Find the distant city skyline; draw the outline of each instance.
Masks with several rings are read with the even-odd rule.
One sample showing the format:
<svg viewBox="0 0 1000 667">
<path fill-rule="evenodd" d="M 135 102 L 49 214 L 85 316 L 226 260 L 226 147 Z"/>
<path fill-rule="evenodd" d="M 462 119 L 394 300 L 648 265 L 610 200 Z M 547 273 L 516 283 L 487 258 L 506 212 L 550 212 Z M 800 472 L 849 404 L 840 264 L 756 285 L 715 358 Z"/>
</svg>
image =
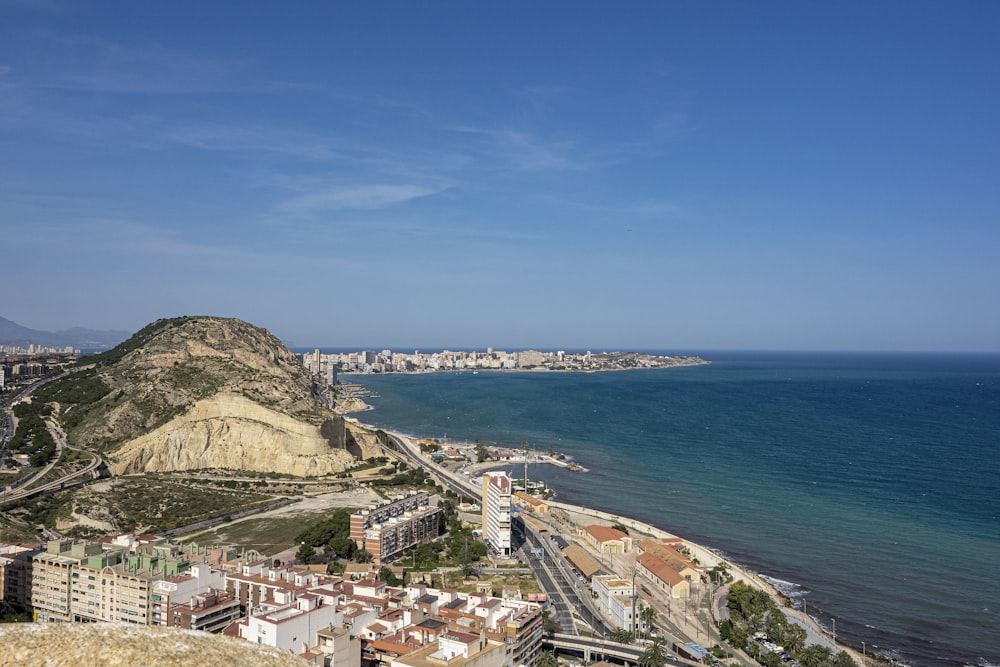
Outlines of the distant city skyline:
<svg viewBox="0 0 1000 667">
<path fill-rule="evenodd" d="M 502 3 L 244 5 L 227 2 L 129 6 L 0 0 L 0 231 L 4 252 L 2 315 L 27 327 L 55 332 L 70 327 L 135 331 L 158 318 L 192 314 L 236 317 L 268 329 L 291 346 L 607 350 L 832 350 L 1000 352 L 1000 194 L 1000 90 L 996 84 L 1000 6 L 995 2 L 697 3 Z"/>
</svg>

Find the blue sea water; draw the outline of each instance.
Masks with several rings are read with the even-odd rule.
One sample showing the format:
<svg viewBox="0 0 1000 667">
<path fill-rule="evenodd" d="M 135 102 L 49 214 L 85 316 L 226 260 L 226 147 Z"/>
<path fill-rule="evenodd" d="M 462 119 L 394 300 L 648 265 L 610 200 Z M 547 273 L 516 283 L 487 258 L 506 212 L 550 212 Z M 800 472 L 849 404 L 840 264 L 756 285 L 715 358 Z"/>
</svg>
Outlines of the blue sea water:
<svg viewBox="0 0 1000 667">
<path fill-rule="evenodd" d="M 346 377 L 371 388 L 373 411 L 356 415 L 365 422 L 413 435 L 519 446 L 525 439 L 536 449 L 556 448 L 590 470 L 582 474 L 536 465 L 530 475 L 548 481 L 562 500 L 633 516 L 718 550 L 746 567 L 777 580 L 783 590 L 828 628 L 835 618 L 838 640 L 914 665 L 999 664 L 1000 660 L 1000 366 L 999 356 L 766 353 L 701 353 L 711 365 L 665 369 L 594 373 L 478 372 Z"/>
</svg>

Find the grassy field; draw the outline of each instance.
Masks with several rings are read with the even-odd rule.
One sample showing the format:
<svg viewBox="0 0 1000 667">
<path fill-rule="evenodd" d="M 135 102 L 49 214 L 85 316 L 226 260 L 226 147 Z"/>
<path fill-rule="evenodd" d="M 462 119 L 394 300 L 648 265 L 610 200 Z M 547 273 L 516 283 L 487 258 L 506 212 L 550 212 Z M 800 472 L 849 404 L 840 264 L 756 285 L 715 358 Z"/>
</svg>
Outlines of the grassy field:
<svg viewBox="0 0 1000 667">
<path fill-rule="evenodd" d="M 275 516 L 251 518 L 246 519 L 181 538 L 186 542 L 195 542 L 200 545 L 231 545 L 256 549 L 264 554 L 274 554 L 288 548 L 299 547 L 294 538 L 313 524 L 329 515 L 330 510 L 318 510 L 314 512 L 290 513 Z"/>
<path fill-rule="evenodd" d="M 92 538 L 108 532 L 88 526 L 89 521 L 114 528 L 111 532 L 160 532 L 245 509 L 275 499 L 275 495 L 251 490 L 250 486 L 232 482 L 216 483 L 197 480 L 175 480 L 135 477 L 105 481 L 23 501 L 6 508 L 9 515 L 32 526 L 43 524 L 71 536 Z"/>
</svg>

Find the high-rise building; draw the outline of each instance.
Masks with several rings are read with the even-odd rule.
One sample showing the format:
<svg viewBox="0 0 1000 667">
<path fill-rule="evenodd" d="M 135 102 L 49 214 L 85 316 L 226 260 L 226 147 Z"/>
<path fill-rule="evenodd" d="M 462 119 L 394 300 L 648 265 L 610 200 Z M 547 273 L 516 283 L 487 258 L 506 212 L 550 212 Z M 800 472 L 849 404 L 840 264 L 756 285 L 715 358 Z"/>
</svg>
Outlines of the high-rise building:
<svg viewBox="0 0 1000 667">
<path fill-rule="evenodd" d="M 504 472 L 486 472 L 483 477 L 482 510 L 483 537 L 493 553 L 500 557 L 507 558 L 511 556 L 511 477 Z"/>
<path fill-rule="evenodd" d="M 379 566 L 400 556 L 407 550 L 432 541 L 439 537 L 442 509 L 429 504 L 429 495 L 425 492 L 419 492 L 351 514 L 350 527 L 350 537 L 359 549 L 363 549 L 370 553 L 375 564 Z"/>
</svg>

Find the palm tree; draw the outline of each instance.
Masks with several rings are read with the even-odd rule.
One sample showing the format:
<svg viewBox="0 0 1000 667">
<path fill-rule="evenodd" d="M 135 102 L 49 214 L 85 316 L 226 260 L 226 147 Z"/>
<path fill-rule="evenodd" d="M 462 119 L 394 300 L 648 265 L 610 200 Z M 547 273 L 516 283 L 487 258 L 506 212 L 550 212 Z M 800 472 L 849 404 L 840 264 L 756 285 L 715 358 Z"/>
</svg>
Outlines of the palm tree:
<svg viewBox="0 0 1000 667">
<path fill-rule="evenodd" d="M 614 642 L 628 645 L 633 643 L 632 632 L 624 628 L 615 628 L 611 633 L 609 638 Z"/>
<path fill-rule="evenodd" d="M 638 662 L 641 667 L 663 667 L 666 657 L 666 651 L 664 641 L 662 637 L 656 637 L 640 656 Z"/>
<path fill-rule="evenodd" d="M 642 626 L 645 630 L 646 635 L 649 636 L 651 629 L 655 628 L 655 624 L 659 617 L 657 610 L 651 606 L 644 606 L 640 613 L 640 619 Z"/>
<path fill-rule="evenodd" d="M 559 662 L 553 652 L 545 651 L 541 651 L 536 656 L 534 663 L 534 667 L 559 667 Z"/>
</svg>

